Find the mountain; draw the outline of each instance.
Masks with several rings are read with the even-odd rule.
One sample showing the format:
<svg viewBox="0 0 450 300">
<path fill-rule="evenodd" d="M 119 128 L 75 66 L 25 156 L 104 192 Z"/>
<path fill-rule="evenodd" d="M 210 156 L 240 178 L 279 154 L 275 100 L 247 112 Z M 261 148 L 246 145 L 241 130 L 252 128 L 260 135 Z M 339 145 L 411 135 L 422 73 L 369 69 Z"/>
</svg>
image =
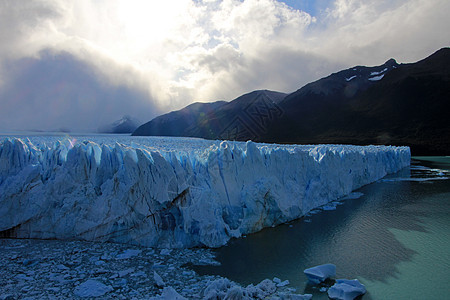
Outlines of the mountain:
<svg viewBox="0 0 450 300">
<path fill-rule="evenodd" d="M 281 113 L 276 111 L 276 104 L 280 102 L 287 94 L 266 90 L 252 92 L 239 97 L 230 102 L 220 101 L 212 103 L 194 103 L 178 111 L 173 112 L 160 116 L 141 126 L 132 135 L 152 135 L 175 136 L 202 137 L 210 139 L 247 140 L 251 139 L 254 140 L 265 130 L 265 126 L 277 116 Z M 265 118 L 261 119 L 258 115 L 261 111 L 268 112 L 272 112 L 271 118 Z"/>
<path fill-rule="evenodd" d="M 241 96 L 215 110 L 214 112 L 209 114 L 199 122 L 188 129 L 188 136 L 203 137 L 209 139 L 234 140 L 255 140 L 264 133 L 268 124 L 276 119 L 282 113 L 277 108 L 277 104 L 285 98 L 286 94 L 278 92 L 266 90 L 257 90 Z"/>
<path fill-rule="evenodd" d="M 206 119 L 216 110 L 227 103 L 226 101 L 219 101 L 211 103 L 201 103 L 197 102 L 189 105 L 181 110 L 175 111 L 159 116 L 137 128 L 131 135 L 138 136 L 195 136 L 190 134 L 191 129 Z"/>
<path fill-rule="evenodd" d="M 111 133 L 120 134 L 131 133 L 135 131 L 137 129 L 139 122 L 133 118 L 129 116 L 123 116 L 121 119 L 116 121 L 111 124 L 101 127 L 97 130 L 101 133 Z"/>
<path fill-rule="evenodd" d="M 297 143 L 329 143 L 410 145 L 413 155 L 446 155 L 450 153 L 450 119 L 448 115 L 450 108 L 450 48 L 444 48 L 425 59 L 416 63 L 396 65 L 392 59 L 378 68 L 369 68 L 373 77 L 362 76 L 366 81 L 361 83 L 357 82 L 357 91 L 352 95 L 346 94 L 349 89 L 353 91 L 352 80 L 347 84 L 342 84 L 342 76 L 356 76 L 351 71 L 359 72 L 364 67 L 357 67 L 337 73 L 308 85 L 285 98 L 280 104 L 285 114 L 280 120 L 269 125 L 268 133 L 260 139 L 265 141 Z M 328 89 L 319 93 L 312 92 L 318 90 L 317 86 L 326 86 Z M 375 69 L 386 70 L 381 74 L 375 74 Z M 368 85 L 364 83 L 374 78 L 378 79 Z"/>
<path fill-rule="evenodd" d="M 276 122 L 272 122 L 267 129 L 268 133 L 260 137 L 261 140 L 289 143 L 323 143 L 319 139 L 326 130 L 336 133 L 341 127 L 348 128 L 346 127 L 354 128 L 353 123 L 354 116 L 346 110 L 351 101 L 373 86 L 378 84 L 387 74 L 399 67 L 399 65 L 394 59 L 390 59 L 383 65 L 372 67 L 358 66 L 332 74 L 326 77 L 306 85 L 300 89 L 288 95 L 278 104 L 284 115 Z M 331 142 L 340 143 L 337 140 Z"/>
<path fill-rule="evenodd" d="M 338 72 L 306 85 L 289 95 L 265 90 L 251 92 L 211 110 L 200 117 L 195 111 L 189 118 L 190 122 L 181 127 L 165 116 L 172 114 L 179 114 L 182 110 L 156 118 L 147 124 L 164 117 L 167 122 L 165 126 L 171 128 L 175 135 L 201 137 L 210 139 L 251 140 L 265 142 L 309 144 L 329 143 L 340 144 L 385 144 L 410 146 L 414 155 L 450 155 L 450 119 L 448 115 L 450 108 L 450 48 L 444 48 L 417 63 L 399 64 L 392 58 L 382 65 L 373 67 L 357 66 Z M 154 125 L 151 130 L 134 131 L 133 135 L 168 135 Z"/>
</svg>

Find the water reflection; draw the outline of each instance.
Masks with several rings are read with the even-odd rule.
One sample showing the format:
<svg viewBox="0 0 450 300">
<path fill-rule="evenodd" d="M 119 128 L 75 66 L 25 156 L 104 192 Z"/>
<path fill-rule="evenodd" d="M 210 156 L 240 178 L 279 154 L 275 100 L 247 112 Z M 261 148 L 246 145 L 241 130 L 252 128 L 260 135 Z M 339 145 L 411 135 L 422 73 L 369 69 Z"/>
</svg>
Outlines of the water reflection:
<svg viewBox="0 0 450 300">
<path fill-rule="evenodd" d="M 289 279 L 293 287 L 297 288 L 299 293 L 308 292 L 326 299 L 326 294 L 320 293 L 306 286 L 306 278 L 303 274 L 304 268 L 325 263 L 334 263 L 337 267 L 337 278 L 364 278 L 371 281 L 387 282 L 391 278 L 397 278 L 401 275 L 398 270 L 399 263 L 412 261 L 416 252 L 399 241 L 394 234 L 395 230 L 426 233 L 428 229 L 424 219 L 434 212 L 447 222 L 449 217 L 450 180 L 420 182 L 408 181 L 396 181 L 378 182 L 359 189 L 365 195 L 358 199 L 347 200 L 334 211 L 325 211 L 307 218 L 292 223 L 266 229 L 243 239 L 232 240 L 228 245 L 217 250 L 217 259 L 221 262 L 222 266 L 194 266 L 194 270 L 201 274 L 215 274 L 227 277 L 244 285 L 257 283 L 266 278 L 280 277 L 282 280 Z M 409 177 L 434 176 L 419 169 L 407 169 L 390 177 L 391 179 Z M 424 162 L 420 161 L 422 165 L 428 165 L 434 168 L 447 166 L 438 161 Z M 363 299 L 371 299 L 370 291 Z M 435 197 L 430 207 L 430 197 Z"/>
</svg>

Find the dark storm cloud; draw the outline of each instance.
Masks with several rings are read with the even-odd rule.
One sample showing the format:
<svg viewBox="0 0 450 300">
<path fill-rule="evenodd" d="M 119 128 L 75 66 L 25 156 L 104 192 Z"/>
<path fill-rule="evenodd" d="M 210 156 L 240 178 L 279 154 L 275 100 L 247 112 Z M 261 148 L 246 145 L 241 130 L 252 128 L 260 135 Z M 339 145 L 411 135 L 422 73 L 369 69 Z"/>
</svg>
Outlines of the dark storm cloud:
<svg viewBox="0 0 450 300">
<path fill-rule="evenodd" d="M 159 111 L 145 93 L 130 88 L 125 85 L 113 85 L 101 79 L 95 69 L 88 64 L 78 60 L 72 55 L 68 53 L 55 53 L 51 51 L 43 51 L 39 58 L 26 58 L 8 63 L 9 75 L 7 80 L 0 91 L 0 102 L 2 106 L 0 113 L 1 125 L 6 126 L 10 129 L 31 130 L 56 130 L 62 128 L 68 128 L 72 130 L 94 130 L 100 126 L 110 123 L 120 118 L 124 115 L 131 115 L 143 121 L 147 120 L 155 116 Z"/>
</svg>

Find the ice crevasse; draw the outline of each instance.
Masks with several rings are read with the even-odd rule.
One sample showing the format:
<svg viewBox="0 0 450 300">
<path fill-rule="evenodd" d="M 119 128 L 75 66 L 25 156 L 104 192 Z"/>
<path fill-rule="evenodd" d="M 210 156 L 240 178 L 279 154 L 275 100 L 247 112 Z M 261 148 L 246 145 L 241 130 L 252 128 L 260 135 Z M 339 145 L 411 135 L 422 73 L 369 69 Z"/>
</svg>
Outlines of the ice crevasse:
<svg viewBox="0 0 450 300">
<path fill-rule="evenodd" d="M 136 146 L 97 144 L 89 141 L 68 146 L 60 142 L 44 145 L 35 145 L 31 141 L 14 138 L 0 140 L 0 234 L 4 237 L 55 239 L 72 239 L 126 243 L 154 247 L 175 248 L 201 246 L 216 247 L 223 245 L 231 238 L 258 231 L 263 228 L 297 219 L 311 210 L 348 194 L 352 191 L 410 165 L 410 151 L 408 147 L 377 146 L 349 146 L 335 145 L 301 146 L 266 145 L 254 143 L 221 142 L 196 152 L 167 150 Z"/>
</svg>

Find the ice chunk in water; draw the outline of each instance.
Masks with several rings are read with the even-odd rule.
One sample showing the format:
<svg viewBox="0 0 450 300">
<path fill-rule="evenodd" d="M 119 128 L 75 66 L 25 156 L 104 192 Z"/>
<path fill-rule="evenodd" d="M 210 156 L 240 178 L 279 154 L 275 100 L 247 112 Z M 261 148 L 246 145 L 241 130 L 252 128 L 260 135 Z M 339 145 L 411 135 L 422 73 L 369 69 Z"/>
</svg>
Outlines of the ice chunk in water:
<svg viewBox="0 0 450 300">
<path fill-rule="evenodd" d="M 361 295 L 365 294 L 366 292 L 365 286 L 356 279 L 352 280 L 344 279 L 338 279 L 334 285 L 328 289 L 328 296 L 332 299 L 348 300 L 352 300 Z"/>
<path fill-rule="evenodd" d="M 309 278 L 308 279 L 311 283 L 318 284 L 325 281 L 326 279 L 331 278 L 336 276 L 336 266 L 333 264 L 325 264 L 313 267 L 304 270 L 305 275 Z"/>
</svg>

